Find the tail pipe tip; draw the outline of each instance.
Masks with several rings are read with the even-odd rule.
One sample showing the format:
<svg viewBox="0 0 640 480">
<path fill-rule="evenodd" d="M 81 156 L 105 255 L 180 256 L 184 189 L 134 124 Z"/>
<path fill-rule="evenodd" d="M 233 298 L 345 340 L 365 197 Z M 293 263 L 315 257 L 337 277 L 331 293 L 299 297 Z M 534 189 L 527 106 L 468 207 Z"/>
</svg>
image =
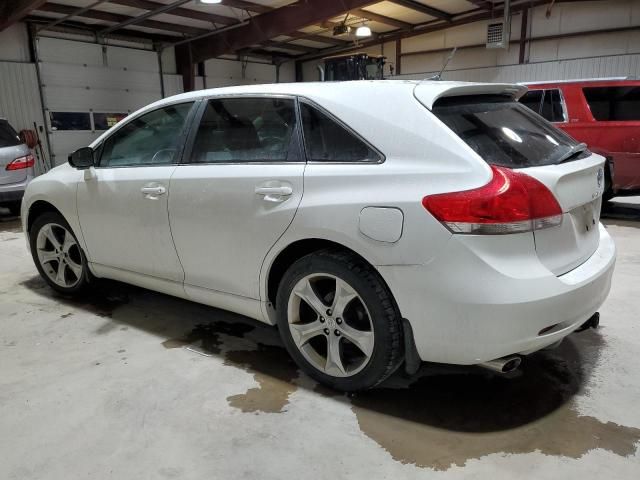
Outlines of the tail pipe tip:
<svg viewBox="0 0 640 480">
<path fill-rule="evenodd" d="M 516 355 L 512 355 L 492 360 L 478 364 L 479 366 L 496 372 L 505 374 L 511 372 L 515 370 L 520 366 L 521 362 L 521 357 Z"/>
</svg>

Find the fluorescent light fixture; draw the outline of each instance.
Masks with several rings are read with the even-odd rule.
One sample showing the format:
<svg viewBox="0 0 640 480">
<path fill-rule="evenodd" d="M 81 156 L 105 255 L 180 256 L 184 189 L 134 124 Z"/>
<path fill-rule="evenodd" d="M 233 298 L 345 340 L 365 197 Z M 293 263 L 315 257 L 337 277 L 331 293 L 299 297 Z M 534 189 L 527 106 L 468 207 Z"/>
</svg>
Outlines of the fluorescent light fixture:
<svg viewBox="0 0 640 480">
<path fill-rule="evenodd" d="M 223 1 L 221 0 L 198 0 L 198 3 L 205 4 L 219 4 Z"/>
<path fill-rule="evenodd" d="M 366 25 L 362 25 L 356 29 L 356 34 L 355 32 L 356 37 L 368 37 L 372 35 L 371 28 Z"/>
</svg>

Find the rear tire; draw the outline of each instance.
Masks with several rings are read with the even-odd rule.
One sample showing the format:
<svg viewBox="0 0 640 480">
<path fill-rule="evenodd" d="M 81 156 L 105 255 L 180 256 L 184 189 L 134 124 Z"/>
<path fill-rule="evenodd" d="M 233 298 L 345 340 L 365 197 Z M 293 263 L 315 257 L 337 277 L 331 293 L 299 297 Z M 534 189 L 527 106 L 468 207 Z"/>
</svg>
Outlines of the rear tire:
<svg viewBox="0 0 640 480">
<path fill-rule="evenodd" d="M 46 212 L 36 218 L 30 230 L 29 238 L 31 251 L 34 262 L 42 278 L 55 290 L 65 295 L 77 295 L 81 293 L 87 288 L 90 277 L 86 257 L 66 220 L 60 214 L 53 212 Z"/>
<path fill-rule="evenodd" d="M 357 256 L 339 250 L 323 250 L 308 255 L 296 261 L 286 272 L 279 286 L 276 302 L 278 327 L 283 341 L 288 351 L 300 368 L 317 381 L 337 390 L 354 391 L 369 389 L 379 384 L 395 371 L 403 359 L 403 345 L 401 316 L 389 290 L 377 272 Z"/>
</svg>

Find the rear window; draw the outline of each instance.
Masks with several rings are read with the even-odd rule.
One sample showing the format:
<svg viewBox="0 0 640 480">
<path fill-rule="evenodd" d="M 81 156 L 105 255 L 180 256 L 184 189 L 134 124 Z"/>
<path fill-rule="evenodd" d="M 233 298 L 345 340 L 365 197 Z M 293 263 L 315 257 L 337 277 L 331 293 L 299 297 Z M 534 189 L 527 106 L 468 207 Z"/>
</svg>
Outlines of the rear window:
<svg viewBox="0 0 640 480">
<path fill-rule="evenodd" d="M 20 145 L 22 143 L 17 133 L 6 120 L 0 120 L 0 148 Z"/>
<path fill-rule="evenodd" d="M 640 120 L 640 86 L 628 86 L 624 87 L 584 87 L 583 91 L 594 118 L 599 121 L 631 121 Z"/>
<path fill-rule="evenodd" d="M 432 112 L 486 161 L 491 164 L 513 168 L 540 166 L 555 164 L 564 158 L 577 142 L 525 106 L 506 96 L 478 95 L 474 96 L 444 97 L 435 102 Z M 577 158 L 585 157 L 586 153 Z"/>
</svg>

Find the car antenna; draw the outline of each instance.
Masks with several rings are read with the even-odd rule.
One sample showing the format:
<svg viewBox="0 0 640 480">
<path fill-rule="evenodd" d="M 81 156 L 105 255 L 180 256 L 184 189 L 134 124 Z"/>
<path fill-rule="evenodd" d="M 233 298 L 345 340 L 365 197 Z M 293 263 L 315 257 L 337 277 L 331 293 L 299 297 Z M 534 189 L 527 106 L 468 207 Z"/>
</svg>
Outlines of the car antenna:
<svg viewBox="0 0 640 480">
<path fill-rule="evenodd" d="M 425 80 L 437 81 L 441 80 L 442 75 L 449 63 L 452 59 L 457 51 L 457 47 L 454 47 L 451 52 L 450 52 L 441 69 L 437 74 L 431 77 L 426 78 Z"/>
</svg>

